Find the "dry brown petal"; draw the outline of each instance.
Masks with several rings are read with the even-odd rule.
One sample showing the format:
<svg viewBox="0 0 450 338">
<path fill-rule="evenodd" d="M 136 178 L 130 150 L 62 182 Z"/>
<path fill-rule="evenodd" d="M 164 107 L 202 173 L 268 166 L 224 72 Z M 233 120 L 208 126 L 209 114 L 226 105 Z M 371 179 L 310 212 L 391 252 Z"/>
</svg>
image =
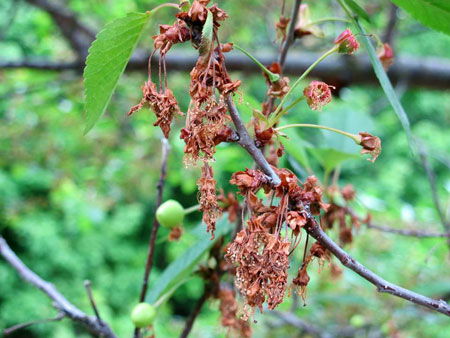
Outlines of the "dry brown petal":
<svg viewBox="0 0 450 338">
<path fill-rule="evenodd" d="M 198 182 L 198 187 L 199 189 L 198 196 L 200 207 L 200 209 L 203 213 L 203 221 L 207 226 L 207 232 L 211 232 L 211 239 L 214 239 L 214 234 L 216 222 L 217 218 L 221 215 L 221 209 L 217 202 L 216 189 L 216 182 L 213 177 L 214 177 L 213 169 L 206 162 L 202 168 L 202 175 Z"/>
<path fill-rule="evenodd" d="M 168 239 L 171 242 L 175 241 L 179 241 L 183 233 L 183 232 L 182 228 L 177 226 L 177 227 L 172 228 L 169 234 Z"/>
<path fill-rule="evenodd" d="M 372 157 L 372 159 L 368 159 L 369 161 L 374 162 L 380 154 L 382 149 L 381 146 L 381 140 L 377 137 L 370 134 L 366 132 L 360 132 L 359 135 L 361 139 L 360 145 L 364 148 L 361 150 L 361 154 L 370 154 Z"/>
<path fill-rule="evenodd" d="M 346 202 L 354 200 L 356 193 L 352 184 L 348 184 L 341 189 L 341 193 Z"/>
</svg>

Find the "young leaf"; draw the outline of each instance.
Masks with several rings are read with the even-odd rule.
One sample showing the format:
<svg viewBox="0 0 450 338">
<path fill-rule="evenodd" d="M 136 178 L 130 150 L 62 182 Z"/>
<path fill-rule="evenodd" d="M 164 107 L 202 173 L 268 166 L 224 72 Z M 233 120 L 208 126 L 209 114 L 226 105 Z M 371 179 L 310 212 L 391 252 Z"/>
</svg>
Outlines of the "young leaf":
<svg viewBox="0 0 450 338">
<path fill-rule="evenodd" d="M 361 156 L 357 154 L 344 152 L 331 148 L 306 148 L 317 160 L 322 166 L 326 172 L 330 172 L 345 161 L 351 159 L 360 160 Z"/>
<path fill-rule="evenodd" d="M 360 24 L 357 18 L 354 21 L 355 25 L 359 32 L 364 46 L 368 52 L 371 63 L 375 73 L 386 95 L 402 125 L 406 133 L 411 151 L 414 155 L 414 140 L 413 140 L 408 117 L 402 106 L 383 67 L 373 46 L 369 38 L 364 29 Z"/>
<path fill-rule="evenodd" d="M 344 0 L 346 4 L 350 7 L 353 12 L 361 18 L 365 20 L 370 23 L 371 21 L 369 16 L 365 10 L 361 7 L 353 0 Z"/>
<path fill-rule="evenodd" d="M 446 0 L 390 0 L 395 4 L 407 12 L 413 17 L 422 23 L 423 25 L 450 35 L 450 1 Z"/>
<path fill-rule="evenodd" d="M 124 71 L 127 64 L 135 48 L 142 33 L 153 12 L 146 13 L 130 13 L 125 17 L 117 19 L 107 25 L 98 34 L 89 51 L 84 72 L 85 96 L 85 117 L 86 121 L 85 134 L 94 126 L 104 112 L 109 102 L 120 77 Z"/>
<path fill-rule="evenodd" d="M 176 286 L 179 281 L 185 280 L 197 265 L 205 253 L 210 249 L 217 239 L 231 230 L 232 224 L 228 220 L 226 215 L 225 215 L 216 223 L 215 240 L 210 240 L 211 235 L 204 230 L 198 241 L 187 250 L 177 259 L 168 266 L 159 277 L 157 281 L 152 288 L 150 288 L 147 300 L 149 303 L 153 304 L 169 292 L 174 291 L 174 286 Z"/>
<path fill-rule="evenodd" d="M 213 38 L 213 14 L 208 10 L 207 14 L 207 18 L 203 27 L 202 32 L 202 36 L 199 51 L 199 55 L 202 56 L 207 56 L 208 61 L 209 59 L 210 52 L 212 45 L 211 47 L 211 42 Z"/>
</svg>

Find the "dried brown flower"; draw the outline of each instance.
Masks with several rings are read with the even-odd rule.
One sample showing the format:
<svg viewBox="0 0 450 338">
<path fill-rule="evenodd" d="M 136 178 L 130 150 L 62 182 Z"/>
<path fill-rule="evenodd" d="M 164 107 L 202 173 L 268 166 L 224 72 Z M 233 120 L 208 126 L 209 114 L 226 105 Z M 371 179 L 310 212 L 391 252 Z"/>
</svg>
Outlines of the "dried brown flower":
<svg viewBox="0 0 450 338">
<path fill-rule="evenodd" d="M 330 86 L 323 82 L 317 81 L 313 81 L 304 89 L 303 93 L 309 106 L 313 110 L 317 110 L 321 111 L 322 107 L 326 105 L 331 102 L 332 96 L 330 88 L 335 88 L 334 86 Z"/>
<path fill-rule="evenodd" d="M 216 189 L 216 182 L 213 177 L 214 177 L 213 169 L 206 162 L 202 168 L 202 173 L 201 177 L 198 181 L 198 189 L 199 187 L 198 197 L 200 205 L 200 209 L 203 213 L 203 221 L 207 226 L 207 232 L 211 232 L 211 239 L 214 239 L 214 234 L 216 223 L 217 218 L 221 215 L 221 209 L 217 202 Z"/>
<path fill-rule="evenodd" d="M 360 144 L 363 148 L 361 151 L 361 154 L 370 154 L 372 157 L 372 159 L 367 159 L 373 162 L 374 162 L 380 154 L 382 149 L 381 146 L 381 140 L 377 137 L 370 134 L 366 132 L 360 132 L 359 135 L 361 139 Z"/>
<path fill-rule="evenodd" d="M 219 308 L 222 316 L 221 320 L 222 326 L 230 328 L 233 332 L 237 334 L 241 337 L 251 337 L 252 331 L 249 323 L 248 322 L 238 318 L 237 317 L 238 304 L 235 298 L 234 292 L 230 289 L 225 287 L 221 287 L 219 294 L 220 303 Z"/>
<path fill-rule="evenodd" d="M 140 103 L 129 110 L 128 116 L 139 110 L 147 103 L 148 103 L 151 109 L 155 112 L 157 119 L 153 126 L 159 126 L 167 139 L 170 132 L 170 126 L 173 118 L 176 113 L 183 115 L 180 111 L 176 100 L 171 90 L 167 88 L 162 92 L 158 92 L 155 84 L 149 81 L 142 87 L 143 97 Z"/>
<path fill-rule="evenodd" d="M 172 228 L 168 236 L 168 240 L 171 242 L 175 241 L 179 241 L 183 233 L 183 229 L 182 228 L 177 226 L 177 227 Z"/>
</svg>

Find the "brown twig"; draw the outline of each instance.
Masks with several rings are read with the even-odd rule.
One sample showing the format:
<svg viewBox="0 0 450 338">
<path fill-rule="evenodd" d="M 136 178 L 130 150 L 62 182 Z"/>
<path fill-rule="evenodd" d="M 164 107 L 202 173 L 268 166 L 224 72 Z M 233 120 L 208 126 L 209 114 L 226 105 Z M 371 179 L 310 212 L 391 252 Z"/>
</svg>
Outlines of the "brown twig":
<svg viewBox="0 0 450 338">
<path fill-rule="evenodd" d="M 149 241 L 149 245 L 145 270 L 139 302 L 144 302 L 148 286 L 148 282 L 150 273 L 153 265 L 153 256 L 155 247 L 155 243 L 157 235 L 158 230 L 160 225 L 155 216 L 151 235 Z M 170 146 L 167 140 L 164 137 L 162 140 L 162 162 L 161 166 L 160 177 L 157 186 L 157 201 L 155 207 L 155 214 L 162 202 L 163 192 L 164 185 L 167 168 L 167 161 L 170 149 Z M 135 327 L 134 337 L 140 337 L 140 329 Z"/>
<path fill-rule="evenodd" d="M 85 280 L 84 283 L 91 305 L 94 311 L 96 317 L 99 324 L 102 325 L 102 321 L 97 307 L 95 301 L 93 297 L 91 286 L 91 282 L 89 280 Z"/>
<path fill-rule="evenodd" d="M 444 314 L 450 317 L 450 305 L 442 300 L 437 300 L 427 297 L 404 288 L 389 282 L 385 280 L 361 264 L 347 253 L 328 237 L 326 233 L 321 229 L 316 220 L 313 217 L 311 220 L 313 224 L 305 230 L 324 247 L 340 260 L 342 264 L 362 277 L 377 287 L 377 291 L 383 293 L 387 293 L 407 300 L 416 304 L 421 305 Z"/>
<path fill-rule="evenodd" d="M 280 179 L 265 158 L 260 149 L 256 147 L 241 119 L 240 115 L 230 94 L 225 99 L 230 115 L 234 124 L 239 135 L 238 143 L 252 156 L 256 163 L 261 169 L 268 177 L 273 185 L 277 186 L 281 183 Z"/>
<path fill-rule="evenodd" d="M 428 161 L 427 156 L 423 147 L 420 141 L 416 139 L 416 143 L 418 151 L 421 161 L 421 163 L 426 172 L 428 179 L 431 191 L 434 204 L 439 216 L 441 224 L 446 232 L 450 232 L 450 225 L 447 221 L 441 206 L 439 197 L 437 192 L 436 179 L 435 175 Z M 449 244 L 450 246 L 450 239 Z"/>
<path fill-rule="evenodd" d="M 289 26 L 287 35 L 281 50 L 281 52 L 279 56 L 278 61 L 281 67 L 282 68 L 283 68 L 287 55 L 289 48 L 292 44 L 294 42 L 294 38 L 295 28 L 297 22 L 299 10 L 302 0 L 296 0 L 293 7 L 292 12 L 290 19 L 290 24 Z"/>
<path fill-rule="evenodd" d="M 406 236 L 421 238 L 443 238 L 447 237 L 450 238 L 450 233 L 446 233 L 428 232 L 419 230 L 405 229 L 399 229 L 377 225 L 371 224 L 372 223 L 368 223 L 366 224 L 367 228 L 373 229 L 384 232 L 396 234 Z"/>
<path fill-rule="evenodd" d="M 384 35 L 384 42 L 389 43 L 393 48 L 393 41 L 395 29 L 395 27 L 397 20 L 397 6 L 393 3 L 391 3 L 389 11 L 389 17 L 388 22 Z"/>
<path fill-rule="evenodd" d="M 86 328 L 93 334 L 100 337 L 113 338 L 117 337 L 106 322 L 101 321 L 99 324 L 96 317 L 89 316 L 72 304 L 56 289 L 54 285 L 44 280 L 39 276 L 28 268 L 16 255 L 9 246 L 4 238 L 0 236 L 0 253 L 4 258 L 19 274 L 25 281 L 35 286 L 45 293 L 48 297 L 52 299 L 54 307 L 58 309 L 63 315 L 82 325 Z"/>
<path fill-rule="evenodd" d="M 192 329 L 194 323 L 204 304 L 209 297 L 209 295 L 207 291 L 205 289 L 205 291 L 201 297 L 197 302 L 194 309 L 190 315 L 188 319 L 185 324 L 185 326 L 180 336 L 180 338 L 186 338 L 189 334 Z"/>
<path fill-rule="evenodd" d="M 6 336 L 13 333 L 17 331 L 36 324 L 58 321 L 62 320 L 65 316 L 65 314 L 63 313 L 59 313 L 56 317 L 50 318 L 46 318 L 27 322 L 19 324 L 3 330 L 3 335 Z"/>
</svg>

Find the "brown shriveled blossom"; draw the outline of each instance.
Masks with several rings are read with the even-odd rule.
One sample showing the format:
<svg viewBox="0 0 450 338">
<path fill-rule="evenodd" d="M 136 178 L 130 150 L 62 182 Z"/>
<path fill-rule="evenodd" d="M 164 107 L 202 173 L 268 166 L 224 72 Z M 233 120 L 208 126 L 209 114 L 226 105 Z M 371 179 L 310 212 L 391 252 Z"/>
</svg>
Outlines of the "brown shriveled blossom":
<svg viewBox="0 0 450 338">
<path fill-rule="evenodd" d="M 207 226 L 207 232 L 211 232 L 211 239 L 215 238 L 214 234 L 216 223 L 217 218 L 221 215 L 221 209 L 217 202 L 216 189 L 216 182 L 214 179 L 213 169 L 206 162 L 202 168 L 202 173 L 201 177 L 198 181 L 198 197 L 200 205 L 200 209 L 203 213 L 203 221 Z"/>
<path fill-rule="evenodd" d="M 240 337 L 252 337 L 252 331 L 249 322 L 241 319 L 237 317 L 238 304 L 235 298 L 234 292 L 230 289 L 225 287 L 221 287 L 219 293 L 220 304 L 219 307 L 221 314 L 221 320 L 222 326 L 229 328 L 231 331 L 233 337 L 233 333 L 234 334 Z"/>
<path fill-rule="evenodd" d="M 366 132 L 360 132 L 359 135 L 361 139 L 360 144 L 363 148 L 361 151 L 361 154 L 370 154 L 372 157 L 372 159 L 368 159 L 369 161 L 374 162 L 380 154 L 382 149 L 381 146 L 381 140 L 377 137 L 370 134 Z"/>
</svg>

